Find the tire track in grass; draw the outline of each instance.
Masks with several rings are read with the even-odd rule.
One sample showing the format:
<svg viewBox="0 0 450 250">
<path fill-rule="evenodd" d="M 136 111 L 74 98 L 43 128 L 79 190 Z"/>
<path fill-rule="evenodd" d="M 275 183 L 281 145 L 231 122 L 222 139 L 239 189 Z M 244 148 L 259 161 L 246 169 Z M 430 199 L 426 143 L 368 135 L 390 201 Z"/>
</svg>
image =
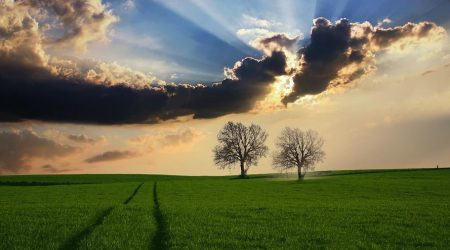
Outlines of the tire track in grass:
<svg viewBox="0 0 450 250">
<path fill-rule="evenodd" d="M 111 207 L 110 207 L 102 212 L 99 217 L 97 217 L 93 224 L 90 225 L 80 232 L 76 234 L 64 243 L 59 249 L 64 250 L 71 250 L 80 249 L 80 245 L 94 230 L 97 226 L 101 225 L 107 216 L 111 213 L 114 208 L 115 210 L 115 206 Z M 123 202 L 124 205 L 127 205 L 134 197 L 138 192 L 141 187 L 144 183 L 140 183 L 133 192 L 128 199 Z"/>
<path fill-rule="evenodd" d="M 144 183 L 140 183 L 131 195 L 127 200 L 125 200 L 123 204 L 126 205 L 131 201 L 138 192 L 141 187 Z"/>
<path fill-rule="evenodd" d="M 168 241 L 168 236 L 166 228 L 166 222 L 164 217 L 161 212 L 159 203 L 158 199 L 157 188 L 157 182 L 155 182 L 153 186 L 153 200 L 154 210 L 153 215 L 156 221 L 157 225 L 157 229 L 155 234 L 151 243 L 151 249 L 168 249 L 167 245 Z"/>
<path fill-rule="evenodd" d="M 80 247 L 81 242 L 89 236 L 98 225 L 102 224 L 104 220 L 112 211 L 115 207 L 110 207 L 102 212 L 99 217 L 96 218 L 95 222 L 87 227 L 82 231 L 78 233 L 72 237 L 62 245 L 59 249 L 64 250 L 72 250 L 79 249 Z"/>
</svg>

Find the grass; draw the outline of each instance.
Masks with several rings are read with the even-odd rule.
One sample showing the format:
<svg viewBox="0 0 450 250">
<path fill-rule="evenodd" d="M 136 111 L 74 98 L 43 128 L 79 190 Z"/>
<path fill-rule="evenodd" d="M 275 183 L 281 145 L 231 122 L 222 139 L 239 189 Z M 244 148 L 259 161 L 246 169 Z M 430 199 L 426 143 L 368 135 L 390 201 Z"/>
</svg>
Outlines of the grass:
<svg viewBox="0 0 450 250">
<path fill-rule="evenodd" d="M 136 186 L 132 182 L 106 185 L 101 184 L 81 185 L 33 186 L 0 186 L 0 249 L 57 249 L 64 245 L 72 245 L 71 239 L 80 234 L 110 208 L 126 199 Z"/>
<path fill-rule="evenodd" d="M 80 249 L 147 249 L 151 247 L 150 243 L 155 236 L 157 227 L 156 222 L 153 216 L 153 185 L 150 183 L 141 183 L 133 194 L 123 204 L 117 205 L 101 224 L 96 227 L 91 234 L 80 243 Z"/>
<path fill-rule="evenodd" d="M 316 174 L 303 182 L 285 181 L 283 177 L 271 175 L 258 175 L 248 179 L 238 179 L 234 177 L 197 177 L 134 175 L 0 176 L 0 249 L 296 249 L 353 248 L 376 249 L 449 248 L 450 238 L 450 169 L 435 170 L 369 171 L 342 171 Z"/>
</svg>

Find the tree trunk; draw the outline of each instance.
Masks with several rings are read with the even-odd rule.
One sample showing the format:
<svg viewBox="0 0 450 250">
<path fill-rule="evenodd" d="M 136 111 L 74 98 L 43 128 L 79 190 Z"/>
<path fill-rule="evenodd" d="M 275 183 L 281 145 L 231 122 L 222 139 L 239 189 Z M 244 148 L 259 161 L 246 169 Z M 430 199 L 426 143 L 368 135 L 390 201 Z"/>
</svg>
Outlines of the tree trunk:
<svg viewBox="0 0 450 250">
<path fill-rule="evenodd" d="M 302 169 L 302 167 L 300 166 L 298 166 L 298 180 L 301 181 L 303 180 L 303 176 L 301 171 Z"/>
<path fill-rule="evenodd" d="M 242 178 L 247 176 L 246 175 L 247 170 L 245 169 L 244 162 L 242 162 L 240 163 L 241 175 L 240 175 Z"/>
</svg>

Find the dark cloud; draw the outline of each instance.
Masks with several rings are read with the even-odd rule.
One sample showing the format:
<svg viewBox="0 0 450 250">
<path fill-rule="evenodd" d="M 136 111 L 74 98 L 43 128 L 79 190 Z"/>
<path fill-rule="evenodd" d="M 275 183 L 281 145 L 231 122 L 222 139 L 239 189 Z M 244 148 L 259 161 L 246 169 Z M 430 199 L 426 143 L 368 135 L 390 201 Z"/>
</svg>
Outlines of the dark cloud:
<svg viewBox="0 0 450 250">
<path fill-rule="evenodd" d="M 34 78 L 30 79 L 12 75 L 6 76 L 0 67 L 0 112 L 13 120 L 27 119 L 62 122 L 85 123 L 112 124 L 154 122 L 162 108 L 166 105 L 168 97 L 164 92 L 152 89 L 136 89 L 124 85 L 106 86 L 94 84 L 76 79 L 49 78 L 43 79 Z"/>
<path fill-rule="evenodd" d="M 49 45 L 47 40 L 51 39 L 39 27 L 41 16 L 33 13 L 41 11 L 45 14 L 49 14 L 48 19 L 61 24 L 68 32 L 56 40 L 83 44 L 104 37 L 106 28 L 115 20 L 107 8 L 98 0 L 94 7 L 89 9 L 90 1 L 52 1 L 29 0 L 17 3 L 3 4 L 0 10 L 0 37 L 3 41 L 0 45 L 0 121 L 38 120 L 56 122 L 108 124 L 154 123 L 164 120 L 173 119 L 183 115 L 192 115 L 196 118 L 210 118 L 232 113 L 246 112 L 253 108 L 256 101 L 261 100 L 269 93 L 271 84 L 277 75 L 285 75 L 286 57 L 283 52 L 275 52 L 259 60 L 252 58 L 246 58 L 236 64 L 233 68 L 228 70 L 226 79 L 220 83 L 209 85 L 184 85 L 162 84 L 153 77 L 118 65 L 92 61 L 75 60 L 70 58 L 51 57 L 44 51 L 44 44 Z"/>
<path fill-rule="evenodd" d="M 112 151 L 107 151 L 98 155 L 96 155 L 85 160 L 85 162 L 90 163 L 94 163 L 108 161 L 113 161 L 131 158 L 136 157 L 140 155 L 135 152 L 127 151 L 121 151 L 116 150 Z"/>
<path fill-rule="evenodd" d="M 75 29 L 80 25 L 88 24 L 79 37 L 69 33 L 68 37 L 77 41 L 90 41 L 86 37 L 103 37 L 104 31 L 95 29 L 98 25 L 105 29 L 104 19 L 94 17 L 100 13 L 103 18 L 108 12 L 100 2 L 89 9 L 90 3 L 86 1 L 23 1 L 9 4 L 1 3 L 0 14 L 0 76 L 0 121 L 17 121 L 31 119 L 62 122 L 115 124 L 120 123 L 133 123 L 146 122 L 156 118 L 155 113 L 161 110 L 168 98 L 166 93 L 160 89 L 148 87 L 152 82 L 152 78 L 145 75 L 114 64 L 100 63 L 89 63 L 48 56 L 43 49 L 45 35 L 39 28 L 40 17 L 31 15 L 42 6 L 42 12 L 51 11 L 56 12 L 55 22 L 61 22 Z M 147 87 L 142 84 L 136 84 L 136 82 L 147 82 Z M 69 25 L 70 22 L 77 20 L 77 24 Z M 84 18 L 87 14 L 90 18 Z M 97 25 L 92 23 L 98 21 Z"/>
<path fill-rule="evenodd" d="M 350 45 L 350 38 L 351 32 L 349 22 L 345 19 L 337 21 L 336 25 L 332 25 L 329 21 L 323 18 L 315 19 L 313 30 L 311 32 L 311 37 L 310 44 L 299 52 L 304 61 L 301 66 L 301 72 L 294 76 L 294 86 L 293 93 L 283 100 L 285 103 L 295 101 L 300 95 L 313 94 L 317 94 L 325 90 L 328 86 L 331 80 L 336 79 L 339 69 L 350 63 L 350 56 L 346 53 Z"/>
<path fill-rule="evenodd" d="M 24 120 L 35 120 L 57 122 L 100 124 L 119 124 L 154 123 L 192 114 L 193 118 L 211 118 L 233 113 L 242 113 L 252 110 L 257 102 L 263 100 L 272 90 L 271 86 L 277 76 L 293 74 L 294 85 L 292 93 L 283 98 L 285 104 L 307 94 L 318 94 L 332 86 L 342 85 L 359 78 L 371 70 L 370 65 L 373 53 L 380 49 L 408 38 L 419 39 L 441 28 L 431 23 L 408 24 L 387 29 L 372 26 L 368 23 L 350 23 L 344 18 L 334 24 L 323 18 L 315 19 L 309 45 L 299 51 L 299 64 L 297 69 L 291 71 L 292 65 L 287 69 L 287 55 L 291 55 L 288 49 L 296 46 L 298 38 L 290 38 L 282 33 L 268 38 L 262 38 L 258 41 L 266 56 L 260 59 L 246 58 L 236 63 L 234 67 L 226 70 L 225 79 L 220 83 L 205 85 L 163 84 L 154 77 L 115 64 L 56 57 L 52 57 L 46 54 L 44 47 L 52 44 L 39 25 L 43 14 L 50 14 L 47 18 L 67 29 L 67 33 L 56 40 L 84 45 L 90 41 L 104 38 L 106 30 L 115 19 L 107 7 L 98 0 L 91 9 L 88 1 L 55 1 L 29 0 L 0 5 L 0 122 L 16 122 Z M 342 74 L 342 69 L 348 69 L 349 65 L 354 67 Z"/>
<path fill-rule="evenodd" d="M 24 120 L 28 119 L 61 122 L 107 124 L 151 123 L 163 120 L 172 119 L 182 115 L 189 115 L 193 114 L 195 118 L 208 118 L 233 113 L 245 112 L 251 109 L 256 101 L 264 97 L 270 90 L 270 85 L 274 80 L 275 76 L 285 74 L 286 58 L 283 52 L 276 52 L 272 55 L 259 60 L 246 58 L 236 65 L 230 72 L 234 79 L 226 79 L 221 83 L 208 86 L 177 85 L 137 88 L 123 84 L 108 86 L 73 77 L 65 77 L 53 76 L 50 72 L 37 68 L 30 67 L 22 64 L 10 65 L 0 59 L 0 114 L 1 120 Z"/>
<path fill-rule="evenodd" d="M 331 86 L 344 85 L 357 79 L 369 72 L 373 69 L 373 59 L 374 53 L 396 44 L 401 47 L 433 34 L 437 34 L 445 32 L 442 28 L 433 23 L 427 22 L 422 22 L 417 24 L 411 23 L 390 28 L 374 27 L 368 23 L 351 23 L 346 19 L 340 19 L 334 24 L 324 18 L 318 18 L 314 20 L 309 44 L 305 47 L 299 50 L 298 54 L 300 59 L 298 73 L 293 76 L 294 84 L 293 91 L 282 100 L 285 103 L 293 102 L 300 97 L 308 94 L 313 95 L 321 93 Z M 348 70 L 342 73 L 343 68 Z"/>
<path fill-rule="evenodd" d="M 167 90 L 176 94 L 170 101 L 169 113 L 172 108 L 176 112 L 180 110 L 187 110 L 186 114 L 194 114 L 194 118 L 211 118 L 232 113 L 240 113 L 250 111 L 254 106 L 255 102 L 264 98 L 270 91 L 270 84 L 274 81 L 276 76 L 285 75 L 286 61 L 286 55 L 282 52 L 275 52 L 271 55 L 259 60 L 252 58 L 247 58 L 237 63 L 231 71 L 229 77 L 220 83 L 209 86 L 195 88 L 184 86 L 177 86 Z"/>
<path fill-rule="evenodd" d="M 264 51 L 267 54 L 271 54 L 273 50 L 274 51 L 280 51 L 284 49 L 286 49 L 290 51 L 294 51 L 298 49 L 299 37 L 290 38 L 289 36 L 283 33 L 281 33 L 268 37 L 262 37 L 258 38 L 251 42 L 252 46 L 253 46 Z"/>
<path fill-rule="evenodd" d="M 293 38 L 289 38 L 286 34 L 279 34 L 266 38 L 261 39 L 261 43 L 265 44 L 274 43 L 275 43 L 283 47 L 289 48 L 294 46 L 298 41 L 298 37 Z"/>
<path fill-rule="evenodd" d="M 40 159 L 50 159 L 68 155 L 77 151 L 78 149 L 72 146 L 64 145 L 49 139 L 40 136 L 32 131 L 25 130 L 23 131 L 0 132 L 0 173 L 16 173 L 26 171 L 31 167 L 29 161 L 37 158 Z"/>
<path fill-rule="evenodd" d="M 435 23 L 427 22 L 422 22 L 417 24 L 415 23 L 408 23 L 402 26 L 398 26 L 390 28 L 378 28 L 371 30 L 372 36 L 371 40 L 374 45 L 381 47 L 386 47 L 394 43 L 403 38 L 408 37 L 422 38 L 427 36 L 431 32 L 437 28 L 437 26 Z"/>
</svg>

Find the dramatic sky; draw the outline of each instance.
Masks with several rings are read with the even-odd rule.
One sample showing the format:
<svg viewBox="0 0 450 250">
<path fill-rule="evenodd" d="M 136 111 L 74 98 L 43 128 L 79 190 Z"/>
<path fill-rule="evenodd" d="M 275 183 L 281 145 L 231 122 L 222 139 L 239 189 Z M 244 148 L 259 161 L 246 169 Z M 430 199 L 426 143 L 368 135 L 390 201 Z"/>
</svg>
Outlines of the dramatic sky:
<svg viewBox="0 0 450 250">
<path fill-rule="evenodd" d="M 315 130 L 325 138 L 326 159 L 315 170 L 386 168 L 404 168 L 450 166 L 450 0 L 295 0 L 275 1 L 137 0 L 0 0 L 0 174 L 89 173 L 152 173 L 202 175 L 237 174 L 238 169 L 220 170 L 213 164 L 212 149 L 216 143 L 216 135 L 227 121 L 258 124 L 268 131 L 268 148 L 273 148 L 276 137 L 285 126 Z M 248 173 L 273 172 L 270 155 Z"/>
</svg>

